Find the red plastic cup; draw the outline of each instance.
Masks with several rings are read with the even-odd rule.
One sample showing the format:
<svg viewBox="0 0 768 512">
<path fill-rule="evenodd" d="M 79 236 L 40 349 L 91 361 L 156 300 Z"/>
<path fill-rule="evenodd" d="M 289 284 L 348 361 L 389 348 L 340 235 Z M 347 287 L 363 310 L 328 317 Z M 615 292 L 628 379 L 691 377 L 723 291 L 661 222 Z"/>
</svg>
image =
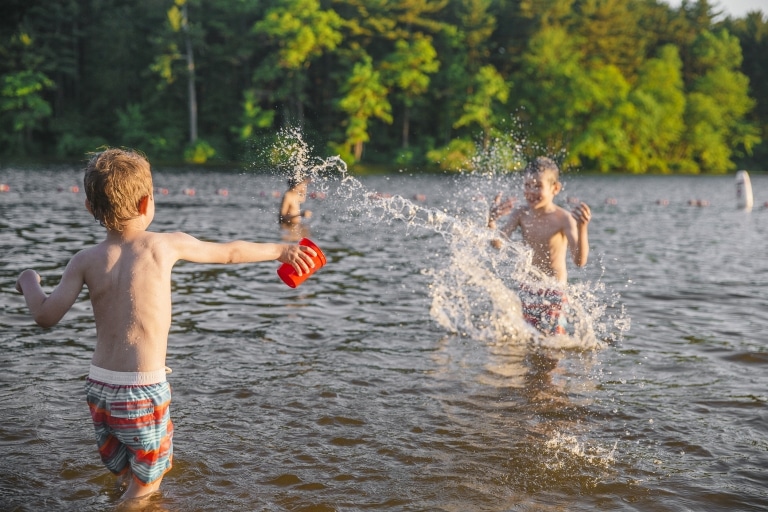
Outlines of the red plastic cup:
<svg viewBox="0 0 768 512">
<path fill-rule="evenodd" d="M 285 262 L 278 268 L 277 273 L 285 284 L 292 288 L 296 288 L 310 276 L 326 264 L 326 258 L 321 249 L 310 240 L 306 238 L 302 238 L 299 242 L 299 244 L 313 249 L 317 255 L 311 258 L 315 264 L 313 268 L 299 276 L 293 266 Z"/>
</svg>

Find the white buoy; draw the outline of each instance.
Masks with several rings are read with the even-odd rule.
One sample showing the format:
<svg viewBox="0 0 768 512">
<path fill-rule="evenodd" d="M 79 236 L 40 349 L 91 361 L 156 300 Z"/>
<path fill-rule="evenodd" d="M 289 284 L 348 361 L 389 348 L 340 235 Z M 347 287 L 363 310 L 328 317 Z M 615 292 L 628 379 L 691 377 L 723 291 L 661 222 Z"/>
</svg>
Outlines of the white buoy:
<svg viewBox="0 0 768 512">
<path fill-rule="evenodd" d="M 735 178 L 736 186 L 736 190 L 737 208 L 742 210 L 751 211 L 753 204 L 753 194 L 750 179 L 746 170 L 738 170 Z"/>
</svg>

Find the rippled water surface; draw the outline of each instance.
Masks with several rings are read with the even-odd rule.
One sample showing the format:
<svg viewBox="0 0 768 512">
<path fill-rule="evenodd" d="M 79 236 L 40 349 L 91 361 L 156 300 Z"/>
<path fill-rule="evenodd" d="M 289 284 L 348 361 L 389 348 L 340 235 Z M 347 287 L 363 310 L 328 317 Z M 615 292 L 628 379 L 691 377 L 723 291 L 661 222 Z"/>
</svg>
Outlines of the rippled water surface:
<svg viewBox="0 0 768 512">
<path fill-rule="evenodd" d="M 516 311 L 505 279 L 521 256 L 489 256 L 483 225 L 486 199 L 498 189 L 517 191 L 515 179 L 401 175 L 316 182 L 325 199 L 309 199 L 311 238 L 324 249 L 329 263 L 297 289 L 288 289 L 276 276 L 277 263 L 236 266 L 178 264 L 173 274 L 174 314 L 167 361 L 172 370 L 175 465 L 148 506 L 154 510 L 443 510 L 447 511 L 566 510 L 766 510 L 768 506 L 768 209 L 768 178 L 752 175 L 756 206 L 751 213 L 736 211 L 733 177 L 639 177 L 566 175 L 560 203 L 576 197 L 592 205 L 590 262 L 585 269 L 569 268 L 574 293 L 588 320 L 590 334 L 566 341 L 531 339 Z M 98 457 L 83 390 L 95 334 L 86 293 L 58 326 L 47 331 L 34 325 L 13 285 L 21 269 L 36 268 L 49 292 L 69 258 L 83 246 L 98 242 L 105 232 L 84 210 L 79 169 L 22 170 L 5 168 L 0 175 L 11 191 L 0 194 L 1 301 L 0 404 L 0 510 L 99 510 L 112 509 L 119 495 Z M 158 205 L 153 230 L 183 230 L 207 240 L 279 241 L 282 235 L 275 221 L 283 181 L 269 175 L 155 169 Z M 687 202 L 700 199 L 710 204 L 701 208 Z"/>
</svg>

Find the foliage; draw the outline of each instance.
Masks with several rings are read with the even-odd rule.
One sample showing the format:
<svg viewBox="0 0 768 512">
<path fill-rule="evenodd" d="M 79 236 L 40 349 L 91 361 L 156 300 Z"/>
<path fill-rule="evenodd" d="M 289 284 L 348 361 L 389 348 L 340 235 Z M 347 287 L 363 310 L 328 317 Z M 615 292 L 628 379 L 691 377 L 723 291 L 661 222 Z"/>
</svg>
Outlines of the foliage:
<svg viewBox="0 0 768 512">
<path fill-rule="evenodd" d="M 427 155 L 428 159 L 439 166 L 442 170 L 461 171 L 473 169 L 472 160 L 476 152 L 476 146 L 471 140 L 463 139 L 453 139 L 448 145 L 442 148 L 429 151 Z"/>
<path fill-rule="evenodd" d="M 0 139 L 13 152 L 24 155 L 31 149 L 33 142 L 33 132 L 42 128 L 42 121 L 50 116 L 52 112 L 51 106 L 44 98 L 42 93 L 45 89 L 52 88 L 54 84 L 49 78 L 39 71 L 23 70 L 15 73 L 10 73 L 0 77 Z"/>
<path fill-rule="evenodd" d="M 207 142 L 201 139 L 197 139 L 194 143 L 190 144 L 184 151 L 184 160 L 189 163 L 202 164 L 208 162 L 216 153 L 215 149 Z"/>
<path fill-rule="evenodd" d="M 388 90 L 382 82 L 380 73 L 373 68 L 372 60 L 369 55 L 364 55 L 360 62 L 355 64 L 346 84 L 342 88 L 343 97 L 339 101 L 339 107 L 348 114 L 346 137 L 346 144 L 354 148 L 353 153 L 355 160 L 359 161 L 362 156 L 363 144 L 370 140 L 368 126 L 370 118 L 377 118 L 388 123 L 392 123 L 391 106 L 386 98 Z"/>
<path fill-rule="evenodd" d="M 204 162 L 211 159 L 243 161 L 253 143 L 290 126 L 322 137 L 321 144 L 349 162 L 416 166 L 434 162 L 446 169 L 471 169 L 483 155 L 502 153 L 493 146 L 511 144 L 515 151 L 551 154 L 567 165 L 600 172 L 725 172 L 747 164 L 762 169 L 768 159 L 768 19 L 758 11 L 741 19 L 723 18 L 708 0 L 684 1 L 677 8 L 655 0 L 328 0 L 149 0 L 145 2 L 61 0 L 45 4 L 14 2 L 0 26 L 0 154 L 76 157 L 103 144 L 138 147 L 152 158 Z M 509 121 L 525 126 L 526 150 L 510 142 Z"/>
</svg>

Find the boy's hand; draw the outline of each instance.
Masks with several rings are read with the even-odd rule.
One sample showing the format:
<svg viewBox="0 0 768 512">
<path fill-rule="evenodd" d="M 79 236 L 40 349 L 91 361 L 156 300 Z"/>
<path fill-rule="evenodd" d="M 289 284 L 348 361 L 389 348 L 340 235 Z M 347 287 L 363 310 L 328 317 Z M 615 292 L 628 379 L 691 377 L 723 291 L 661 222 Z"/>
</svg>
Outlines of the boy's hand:
<svg viewBox="0 0 768 512">
<path fill-rule="evenodd" d="M 302 213 L 302 217 L 308 219 L 312 217 L 312 212 L 308 210 L 304 210 Z"/>
<path fill-rule="evenodd" d="M 494 221 L 499 218 L 511 212 L 514 206 L 515 201 L 514 198 L 509 197 L 502 203 L 502 193 L 500 192 L 495 197 L 490 208 L 489 215 L 489 223 Z"/>
<path fill-rule="evenodd" d="M 582 202 L 577 206 L 573 209 L 572 214 L 576 221 L 578 225 L 586 225 L 590 222 L 591 218 L 591 211 L 588 205 Z"/>
<path fill-rule="evenodd" d="M 278 261 L 292 265 L 300 277 L 304 273 L 309 272 L 309 269 L 316 267 L 312 256 L 317 256 L 317 253 L 312 248 L 300 245 L 295 245 L 285 244 Z"/>
</svg>

